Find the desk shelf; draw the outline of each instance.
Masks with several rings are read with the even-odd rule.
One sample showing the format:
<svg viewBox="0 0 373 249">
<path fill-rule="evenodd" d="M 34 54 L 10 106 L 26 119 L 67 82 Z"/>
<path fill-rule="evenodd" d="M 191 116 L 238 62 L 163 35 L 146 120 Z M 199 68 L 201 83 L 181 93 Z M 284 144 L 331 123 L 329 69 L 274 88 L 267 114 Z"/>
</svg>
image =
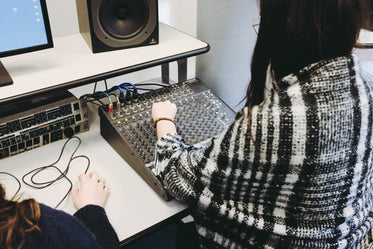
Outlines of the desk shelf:
<svg viewBox="0 0 373 249">
<path fill-rule="evenodd" d="M 159 44 L 155 45 L 112 51 L 108 52 L 93 54 L 89 48 L 85 41 L 79 33 L 69 36 L 58 38 L 54 40 L 54 48 L 39 51 L 0 59 L 13 79 L 13 85 L 1 87 L 0 96 L 0 103 L 27 96 L 39 93 L 62 89 L 68 89 L 101 80 L 126 74 L 155 66 L 162 65 L 162 79 L 168 80 L 168 63 L 177 61 L 179 65 L 179 78 L 183 79 L 185 74 L 182 70 L 186 70 L 186 58 L 207 52 L 210 46 L 206 43 L 179 31 L 161 22 L 159 26 L 160 39 Z"/>
</svg>

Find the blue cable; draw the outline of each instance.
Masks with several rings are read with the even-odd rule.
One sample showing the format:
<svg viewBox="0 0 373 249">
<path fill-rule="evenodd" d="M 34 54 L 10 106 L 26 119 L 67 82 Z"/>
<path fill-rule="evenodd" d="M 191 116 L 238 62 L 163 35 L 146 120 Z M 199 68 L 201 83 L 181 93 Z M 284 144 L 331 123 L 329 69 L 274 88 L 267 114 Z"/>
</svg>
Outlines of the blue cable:
<svg viewBox="0 0 373 249">
<path fill-rule="evenodd" d="M 126 91 L 130 91 L 128 87 L 123 84 L 121 84 L 120 87 L 125 89 Z"/>
<path fill-rule="evenodd" d="M 136 101 L 137 101 L 138 97 L 137 87 L 133 84 L 129 82 L 124 82 L 126 83 L 121 84 L 121 86 L 128 85 L 132 87 L 133 88 L 132 92 L 133 90 L 133 93 L 131 97 L 132 98 Z"/>
<path fill-rule="evenodd" d="M 126 84 L 124 85 L 129 85 L 133 87 L 135 90 L 136 88 L 137 87 L 133 84 L 129 82 L 126 82 L 122 84 L 122 85 Z"/>
<path fill-rule="evenodd" d="M 110 101 L 110 97 L 109 94 L 104 91 L 98 91 L 95 93 L 102 93 L 108 97 Z"/>
<path fill-rule="evenodd" d="M 112 90 L 115 88 L 119 89 L 120 92 L 123 92 L 122 88 L 116 85 L 117 86 L 113 86 L 108 92 L 114 91 Z"/>
</svg>

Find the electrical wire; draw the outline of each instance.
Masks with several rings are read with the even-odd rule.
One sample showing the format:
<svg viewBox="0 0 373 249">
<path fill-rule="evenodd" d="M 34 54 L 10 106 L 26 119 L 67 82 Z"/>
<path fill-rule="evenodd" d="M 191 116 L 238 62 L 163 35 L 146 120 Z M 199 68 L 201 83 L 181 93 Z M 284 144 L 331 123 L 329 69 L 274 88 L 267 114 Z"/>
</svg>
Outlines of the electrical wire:
<svg viewBox="0 0 373 249">
<path fill-rule="evenodd" d="M 146 82 L 144 83 L 138 83 L 137 82 L 136 87 L 141 86 L 158 86 L 165 87 L 170 86 L 169 84 L 157 83 L 156 82 L 152 83 L 151 82 L 147 83 Z"/>
<path fill-rule="evenodd" d="M 83 155 L 74 155 L 80 146 L 81 142 L 80 138 L 76 136 L 73 136 L 66 141 L 63 146 L 58 159 L 54 163 L 34 169 L 25 174 L 22 178 L 23 183 L 30 187 L 37 189 L 43 189 L 50 186 L 55 183 L 62 179 L 66 179 L 69 184 L 69 188 L 64 196 L 55 207 L 56 208 L 65 200 L 72 189 L 73 185 L 71 181 L 67 176 L 70 168 L 70 164 L 77 158 L 84 158 L 87 160 L 87 164 L 84 173 L 88 173 L 87 172 L 90 166 L 90 160 L 87 156 Z M 78 144 L 70 156 L 69 161 L 64 171 L 62 171 L 57 167 L 55 166 L 60 160 L 68 143 L 74 139 L 78 140 Z M 59 174 L 56 178 L 50 180 L 44 181 L 36 181 L 35 178 L 37 175 L 47 169 L 52 169 L 56 170 Z M 29 176 L 29 182 L 25 179 Z"/>
<path fill-rule="evenodd" d="M 136 84 L 137 90 L 146 91 L 153 91 L 158 89 L 160 88 L 144 88 L 140 86 L 154 86 L 163 87 L 167 87 L 171 86 L 168 84 L 164 84 L 156 82 L 143 82 L 145 83 L 140 83 Z"/>
<path fill-rule="evenodd" d="M 117 104 L 116 109 L 120 110 L 119 109 L 120 104 L 126 103 L 129 104 L 133 101 L 137 101 L 139 97 L 138 90 L 145 91 L 154 91 L 160 88 L 153 89 L 155 88 L 147 88 L 144 86 L 150 86 L 167 87 L 171 85 L 155 82 L 147 82 L 135 84 L 128 82 L 123 83 L 119 85 L 115 85 L 108 90 L 107 88 L 107 84 L 106 80 L 104 80 L 106 88 L 106 91 L 96 91 L 97 82 L 95 83 L 94 90 L 93 94 L 86 94 L 81 96 L 80 99 L 84 99 L 88 102 L 96 104 L 98 106 L 104 107 L 104 106 L 108 105 L 109 112 L 113 112 L 113 103 L 110 96 L 115 96 Z M 104 102 L 100 100 L 104 98 L 107 97 L 109 102 L 108 104 L 104 104 Z M 125 95 L 123 90 L 127 90 L 126 91 Z M 119 96 L 116 92 L 119 91 Z M 94 103 L 97 101 L 99 103 Z"/>
<path fill-rule="evenodd" d="M 118 91 L 123 92 L 123 90 L 120 86 L 116 85 L 114 86 L 106 92 L 110 92 L 109 93 L 114 91 L 115 90 L 120 90 Z M 128 90 L 128 89 L 129 88 L 125 89 Z"/>
<path fill-rule="evenodd" d="M 108 89 L 107 82 L 105 78 L 104 80 L 106 92 Z"/>
<path fill-rule="evenodd" d="M 102 107 L 102 106 L 106 105 L 100 100 L 98 99 L 94 100 L 86 101 L 89 102 Z M 98 103 L 100 104 L 95 103 L 94 101 L 100 102 Z"/>
<path fill-rule="evenodd" d="M 97 82 L 98 84 L 97 80 L 94 85 L 93 93 L 96 92 Z"/>
<path fill-rule="evenodd" d="M 146 91 L 154 91 L 159 89 L 160 88 L 155 89 L 149 88 L 139 88 L 138 86 L 137 90 Z"/>
<path fill-rule="evenodd" d="M 134 89 L 138 88 L 136 87 L 137 86 L 129 82 L 124 82 L 126 83 L 122 83 L 121 86 L 126 85 L 126 86 L 130 86 Z"/>
<path fill-rule="evenodd" d="M 11 177 L 17 181 L 18 187 L 15 193 L 11 199 L 11 200 L 15 199 L 15 197 L 19 194 L 21 187 L 21 183 L 18 179 L 18 178 L 11 174 L 7 172 L 0 172 L 0 174 L 2 174 L 7 175 Z"/>
</svg>

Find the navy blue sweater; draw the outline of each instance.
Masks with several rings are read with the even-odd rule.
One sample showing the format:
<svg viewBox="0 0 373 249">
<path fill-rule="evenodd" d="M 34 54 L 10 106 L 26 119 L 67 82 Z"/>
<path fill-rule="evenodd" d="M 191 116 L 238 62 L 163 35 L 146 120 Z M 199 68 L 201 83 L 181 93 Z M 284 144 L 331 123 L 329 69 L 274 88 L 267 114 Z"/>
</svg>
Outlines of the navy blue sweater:
<svg viewBox="0 0 373 249">
<path fill-rule="evenodd" d="M 31 248 L 46 249 L 94 249 L 98 248 L 103 249 L 115 249 L 119 248 L 119 241 L 117 236 L 107 217 L 103 208 L 95 205 L 89 205 L 80 209 L 72 216 L 62 211 L 57 210 L 42 204 L 39 204 L 41 213 L 39 224 L 42 233 L 35 231 L 26 235 L 26 242 L 22 248 L 25 249 Z"/>
</svg>

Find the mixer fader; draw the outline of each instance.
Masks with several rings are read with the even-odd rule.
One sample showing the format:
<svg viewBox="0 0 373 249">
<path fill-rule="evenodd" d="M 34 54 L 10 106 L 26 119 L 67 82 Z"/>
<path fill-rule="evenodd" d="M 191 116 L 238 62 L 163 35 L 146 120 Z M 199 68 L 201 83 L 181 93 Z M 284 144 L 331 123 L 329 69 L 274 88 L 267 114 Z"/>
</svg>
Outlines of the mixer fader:
<svg viewBox="0 0 373 249">
<path fill-rule="evenodd" d="M 234 119 L 235 113 L 209 89 L 199 80 L 195 79 L 186 82 L 175 84 L 159 89 L 148 92 L 140 95 L 137 101 L 115 109 L 114 112 L 108 112 L 107 106 L 99 108 L 100 120 L 101 134 L 111 145 L 127 162 L 164 200 L 170 200 L 158 179 L 154 173 L 155 145 L 157 138 L 156 132 L 151 114 L 152 103 L 169 100 L 176 104 L 178 108 L 177 114 L 175 122 L 177 125 L 177 131 L 189 144 L 196 144 L 222 132 Z"/>
</svg>

